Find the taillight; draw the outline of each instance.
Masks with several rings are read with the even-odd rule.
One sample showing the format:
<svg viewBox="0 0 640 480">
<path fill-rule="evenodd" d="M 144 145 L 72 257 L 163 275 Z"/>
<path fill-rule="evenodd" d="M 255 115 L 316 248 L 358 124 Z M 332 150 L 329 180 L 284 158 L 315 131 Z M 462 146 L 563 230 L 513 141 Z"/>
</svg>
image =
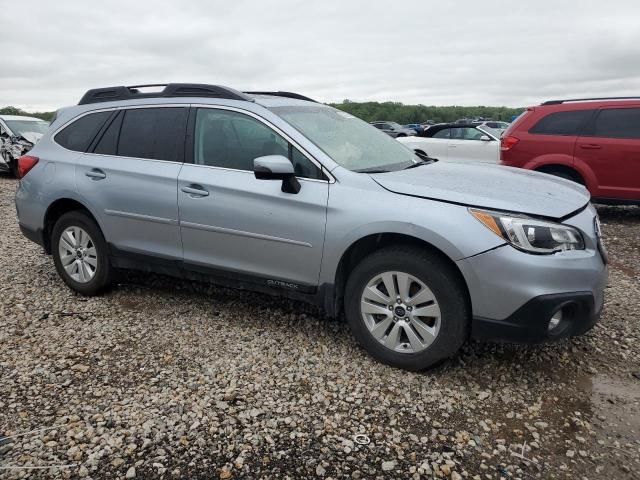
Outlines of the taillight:
<svg viewBox="0 0 640 480">
<path fill-rule="evenodd" d="M 39 159 L 38 157 L 28 155 L 24 155 L 19 157 L 17 162 L 18 162 L 17 174 L 18 178 L 22 178 L 38 163 Z"/>
<path fill-rule="evenodd" d="M 514 147 L 520 140 L 516 137 L 509 135 L 510 136 L 502 137 L 501 140 L 501 145 L 500 147 L 501 151 L 508 151 Z"/>
</svg>

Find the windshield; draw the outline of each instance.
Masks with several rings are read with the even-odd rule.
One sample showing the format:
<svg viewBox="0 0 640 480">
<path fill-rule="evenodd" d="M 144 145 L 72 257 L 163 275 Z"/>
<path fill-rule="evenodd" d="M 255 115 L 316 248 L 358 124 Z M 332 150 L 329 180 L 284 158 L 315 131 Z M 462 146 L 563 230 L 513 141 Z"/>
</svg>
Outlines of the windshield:
<svg viewBox="0 0 640 480">
<path fill-rule="evenodd" d="M 49 126 L 49 123 L 41 120 L 34 121 L 26 120 L 5 120 L 6 123 L 10 130 L 16 135 L 23 135 L 30 132 L 35 133 L 42 135 L 45 134 Z"/>
<path fill-rule="evenodd" d="M 399 170 L 420 161 L 411 150 L 381 131 L 361 120 L 345 112 L 326 106 L 306 106 L 270 107 L 272 111 L 281 117 L 303 134 L 337 163 L 347 169 L 360 172 L 385 171 Z"/>
</svg>

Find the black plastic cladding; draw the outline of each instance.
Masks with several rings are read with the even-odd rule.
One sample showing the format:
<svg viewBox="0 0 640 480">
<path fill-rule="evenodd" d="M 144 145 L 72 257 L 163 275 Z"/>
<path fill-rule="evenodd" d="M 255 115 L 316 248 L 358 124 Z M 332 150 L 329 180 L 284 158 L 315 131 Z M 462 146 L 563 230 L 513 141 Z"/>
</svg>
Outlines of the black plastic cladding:
<svg viewBox="0 0 640 480">
<path fill-rule="evenodd" d="M 247 101 L 254 101 L 253 98 L 246 94 L 230 88 L 221 86 L 202 84 L 192 84 L 174 83 L 172 84 L 157 84 L 111 87 L 92 89 L 86 92 L 78 103 L 80 105 L 112 101 L 127 100 L 142 98 L 175 97 L 201 97 L 218 98 Z M 150 87 L 157 87 L 164 86 L 165 88 L 161 91 L 145 93 L 138 90 L 139 88 Z"/>
</svg>

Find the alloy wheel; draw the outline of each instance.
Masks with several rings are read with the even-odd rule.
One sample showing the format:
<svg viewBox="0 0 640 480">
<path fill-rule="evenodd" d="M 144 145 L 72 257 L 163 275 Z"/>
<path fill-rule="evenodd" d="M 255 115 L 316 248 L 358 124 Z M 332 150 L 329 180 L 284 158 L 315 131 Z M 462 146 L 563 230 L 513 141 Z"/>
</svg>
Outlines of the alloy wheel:
<svg viewBox="0 0 640 480">
<path fill-rule="evenodd" d="M 87 283 L 91 281 L 96 273 L 98 265 L 98 259 L 95 245 L 89 234 L 82 228 L 75 226 L 71 226 L 64 230 L 59 240 L 58 250 L 61 262 L 63 267 L 70 278 L 79 283 Z"/>
<path fill-rule="evenodd" d="M 361 297 L 360 307 L 362 318 L 371 335 L 387 348 L 400 353 L 417 353 L 426 349 L 434 342 L 438 335 L 441 323 L 441 313 L 436 297 L 424 282 L 412 275 L 404 272 L 394 271 L 388 271 L 375 276 L 366 284 Z"/>
</svg>

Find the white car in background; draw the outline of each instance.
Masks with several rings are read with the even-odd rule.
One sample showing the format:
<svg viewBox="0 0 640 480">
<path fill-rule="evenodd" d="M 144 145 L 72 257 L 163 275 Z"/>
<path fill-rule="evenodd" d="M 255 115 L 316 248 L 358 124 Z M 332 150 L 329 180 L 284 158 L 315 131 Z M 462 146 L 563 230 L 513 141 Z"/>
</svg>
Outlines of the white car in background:
<svg viewBox="0 0 640 480">
<path fill-rule="evenodd" d="M 29 151 L 48 129 L 49 123 L 38 118 L 25 116 L 5 115 L 0 115 L 0 172 L 8 172 L 17 175 L 17 159 L 24 154 Z"/>
<path fill-rule="evenodd" d="M 469 124 L 452 123 L 434 125 L 417 136 L 396 139 L 413 150 L 420 150 L 429 156 L 443 161 L 464 162 L 476 162 L 499 164 L 500 133 L 486 126 L 477 124 Z"/>
</svg>

